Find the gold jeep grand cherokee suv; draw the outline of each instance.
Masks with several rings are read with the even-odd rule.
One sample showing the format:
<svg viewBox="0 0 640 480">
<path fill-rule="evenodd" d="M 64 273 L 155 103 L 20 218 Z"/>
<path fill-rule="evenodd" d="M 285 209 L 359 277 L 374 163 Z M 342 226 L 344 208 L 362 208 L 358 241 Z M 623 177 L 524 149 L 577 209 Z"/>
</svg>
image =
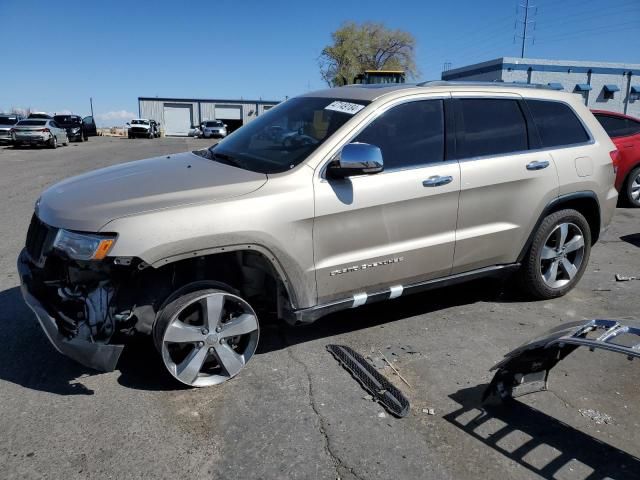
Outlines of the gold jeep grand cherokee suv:
<svg viewBox="0 0 640 480">
<path fill-rule="evenodd" d="M 615 146 L 578 96 L 534 86 L 433 82 L 416 85 L 352 86 L 316 92 L 287 100 L 240 129 L 210 149 L 126 163 L 68 179 L 46 190 L 38 201 L 18 264 L 24 297 L 57 350 L 92 368 L 113 370 L 128 336 L 139 334 L 152 335 L 167 370 L 179 381 L 191 386 L 213 386 L 237 375 L 255 351 L 259 335 L 258 312 L 274 312 L 290 323 L 309 323 L 328 313 L 483 276 L 517 272 L 522 286 L 534 299 L 562 296 L 575 286 L 585 271 L 591 248 L 614 213 L 617 195 L 614 185 Z"/>
</svg>

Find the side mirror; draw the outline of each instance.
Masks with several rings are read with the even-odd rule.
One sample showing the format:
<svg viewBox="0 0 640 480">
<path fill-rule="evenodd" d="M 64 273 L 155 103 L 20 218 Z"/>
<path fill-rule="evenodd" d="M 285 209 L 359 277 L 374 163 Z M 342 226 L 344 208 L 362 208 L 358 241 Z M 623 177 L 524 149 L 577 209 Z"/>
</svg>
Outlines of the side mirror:
<svg viewBox="0 0 640 480">
<path fill-rule="evenodd" d="M 328 176 L 332 178 L 342 178 L 359 175 L 368 174 L 374 174 L 383 171 L 384 165 L 382 153 L 380 147 L 365 143 L 351 143 L 344 146 L 338 157 L 329 164 L 327 171 Z"/>
<path fill-rule="evenodd" d="M 227 124 L 223 124 L 223 125 L 226 129 L 228 126 Z"/>
</svg>

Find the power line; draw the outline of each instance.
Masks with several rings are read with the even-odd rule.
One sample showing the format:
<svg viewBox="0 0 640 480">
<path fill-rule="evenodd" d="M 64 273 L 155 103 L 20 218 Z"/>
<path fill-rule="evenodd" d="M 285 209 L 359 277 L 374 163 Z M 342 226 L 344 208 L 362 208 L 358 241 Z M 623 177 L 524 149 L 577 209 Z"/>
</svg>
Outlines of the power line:
<svg viewBox="0 0 640 480">
<path fill-rule="evenodd" d="M 564 40 L 568 40 L 582 37 L 586 34 L 595 34 L 614 33 L 632 30 L 639 28 L 637 22 L 630 22 L 626 23 L 605 26 L 601 26 L 597 28 L 574 32 L 567 33 L 562 35 L 549 37 L 537 42 L 537 44 L 545 44 Z"/>
<path fill-rule="evenodd" d="M 563 26 L 569 23 L 575 23 L 577 20 L 582 21 L 594 17 L 593 12 L 588 11 L 573 15 L 569 18 L 559 18 L 556 16 L 549 21 L 545 21 L 544 17 L 539 14 L 538 22 L 539 24 L 536 29 L 537 32 L 543 32 L 549 28 L 557 28 L 562 25 Z M 636 14 L 640 15 L 640 4 L 636 4 L 635 6 L 627 9 L 609 11 L 598 15 L 596 20 L 600 21 L 604 18 L 615 16 L 624 16 Z"/>
</svg>

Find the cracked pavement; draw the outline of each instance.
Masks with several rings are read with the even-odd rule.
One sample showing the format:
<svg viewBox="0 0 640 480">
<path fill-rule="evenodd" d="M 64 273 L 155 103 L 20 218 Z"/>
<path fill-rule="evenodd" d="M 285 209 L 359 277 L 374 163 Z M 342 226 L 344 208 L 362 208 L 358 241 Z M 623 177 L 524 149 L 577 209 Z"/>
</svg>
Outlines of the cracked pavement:
<svg viewBox="0 0 640 480">
<path fill-rule="evenodd" d="M 593 250 L 589 267 L 578 288 L 563 298 L 542 302 L 522 302 L 506 282 L 485 280 L 334 314 L 310 326 L 295 328 L 273 323 L 263 324 L 259 352 L 238 377 L 218 388 L 185 389 L 168 377 L 150 342 L 142 341 L 125 350 L 117 371 L 101 374 L 87 370 L 55 352 L 20 298 L 14 261 L 22 245 L 35 199 L 43 188 L 67 176 L 119 162 L 202 147 L 210 142 L 193 139 L 126 140 L 94 137 L 88 142 L 52 151 L 0 149 L 1 240 L 0 247 L 0 455 L 3 478 L 177 478 L 189 475 L 220 479 L 349 479 L 604 478 L 640 478 L 640 419 L 636 409 L 640 395 L 640 363 L 609 352 L 579 349 L 551 371 L 550 390 L 524 397 L 508 408 L 479 406 L 479 397 L 492 376 L 489 370 L 503 355 L 528 339 L 558 324 L 584 318 L 638 318 L 640 281 L 616 282 L 613 275 L 640 276 L 640 210 L 618 208 L 613 225 Z M 392 346 L 411 345 L 419 354 L 399 355 L 393 364 L 412 386 L 408 388 L 388 367 L 381 371 L 411 400 L 409 416 L 398 420 L 383 411 L 325 349 L 328 343 L 347 344 L 365 356 Z M 579 413 L 587 408 L 609 415 L 613 422 L 601 425 Z M 433 407 L 435 416 L 422 412 Z"/>
</svg>

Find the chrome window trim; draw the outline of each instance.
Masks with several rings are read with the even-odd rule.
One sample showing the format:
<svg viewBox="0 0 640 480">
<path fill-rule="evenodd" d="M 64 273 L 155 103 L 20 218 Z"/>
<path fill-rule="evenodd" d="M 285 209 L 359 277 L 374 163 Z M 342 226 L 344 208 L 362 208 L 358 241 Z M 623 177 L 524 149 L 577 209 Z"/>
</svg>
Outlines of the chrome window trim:
<svg viewBox="0 0 640 480">
<path fill-rule="evenodd" d="M 566 105 L 572 112 L 579 121 L 583 128 L 589 138 L 588 141 L 579 143 L 537 148 L 503 153 L 469 157 L 459 157 L 456 161 L 464 162 L 494 158 L 498 159 L 504 157 L 532 153 L 553 151 L 563 149 L 583 147 L 595 144 L 595 140 L 590 130 L 572 106 L 567 102 L 562 100 L 538 98 L 526 96 L 526 97 L 516 94 L 505 94 L 505 96 L 483 95 L 469 95 L 455 96 L 464 92 L 452 92 L 452 99 L 509 99 L 509 95 L 513 95 L 512 100 L 533 101 L 538 101 L 560 103 Z M 525 115 L 525 121 L 527 120 Z"/>
</svg>

